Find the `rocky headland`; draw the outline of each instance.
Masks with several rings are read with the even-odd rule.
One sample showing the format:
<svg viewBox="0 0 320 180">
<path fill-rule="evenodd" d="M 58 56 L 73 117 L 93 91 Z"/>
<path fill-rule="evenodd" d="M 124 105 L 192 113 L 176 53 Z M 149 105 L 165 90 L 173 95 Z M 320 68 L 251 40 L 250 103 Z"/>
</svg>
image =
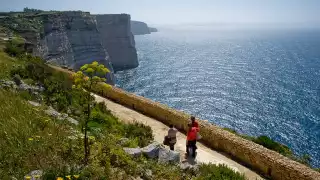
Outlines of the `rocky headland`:
<svg viewBox="0 0 320 180">
<path fill-rule="evenodd" d="M 136 21 L 131 21 L 131 28 L 133 35 L 140 35 L 151 34 L 153 32 L 158 32 L 158 30 L 156 28 L 150 27 L 145 23 L 144 22 Z"/>
<path fill-rule="evenodd" d="M 144 22 L 132 21 L 130 15 L 126 14 L 105 14 L 93 15 L 88 12 L 78 11 L 40 11 L 38 12 L 19 12 L 1 13 L 0 22 L 0 26 L 7 28 L 11 34 L 15 33 L 20 35 L 26 42 L 27 49 L 34 55 L 39 56 L 48 62 L 53 64 L 78 70 L 82 65 L 97 61 L 109 68 L 111 72 L 107 76 L 107 82 L 111 84 L 115 84 L 114 72 L 134 68 L 139 66 L 135 44 L 134 35 L 140 34 L 150 34 L 151 31 L 156 32 L 154 28 L 150 29 Z"/>
</svg>

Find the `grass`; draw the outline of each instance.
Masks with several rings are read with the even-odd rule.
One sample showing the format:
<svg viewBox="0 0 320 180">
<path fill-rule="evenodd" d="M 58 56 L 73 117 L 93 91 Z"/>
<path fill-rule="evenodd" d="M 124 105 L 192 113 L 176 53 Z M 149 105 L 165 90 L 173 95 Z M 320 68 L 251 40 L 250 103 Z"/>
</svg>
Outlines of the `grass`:
<svg viewBox="0 0 320 180">
<path fill-rule="evenodd" d="M 1 66 L 0 77 L 2 79 L 7 79 L 11 77 L 10 75 L 10 71 L 14 69 L 15 67 L 21 65 L 19 64 L 23 64 L 23 62 L 19 62 L 14 58 L 10 57 L 5 53 L 0 51 L 0 68 Z"/>
<path fill-rule="evenodd" d="M 62 123 L 57 122 L 44 114 L 41 108 L 35 108 L 30 105 L 15 93 L 0 90 L 0 136 L 2 137 L 0 141 L 0 173 L 3 179 L 8 179 L 12 176 L 20 179 L 31 170 L 44 169 L 51 167 L 56 167 L 58 168 L 70 160 L 75 163 L 77 161 L 73 153 L 68 153 L 68 146 L 70 145 L 67 136 L 70 135 L 68 126 Z"/>
</svg>

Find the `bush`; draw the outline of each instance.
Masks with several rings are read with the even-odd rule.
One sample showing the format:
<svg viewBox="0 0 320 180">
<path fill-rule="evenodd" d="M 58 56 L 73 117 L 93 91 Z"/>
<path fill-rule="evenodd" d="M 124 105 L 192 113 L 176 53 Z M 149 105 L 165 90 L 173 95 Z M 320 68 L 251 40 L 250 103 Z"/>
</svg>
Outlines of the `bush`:
<svg viewBox="0 0 320 180">
<path fill-rule="evenodd" d="M 124 126 L 125 132 L 125 136 L 128 138 L 133 138 L 137 137 L 139 140 L 139 144 L 137 144 L 141 147 L 147 146 L 153 139 L 153 136 L 151 127 L 140 123 L 135 123 L 133 124 L 125 124 Z"/>
<path fill-rule="evenodd" d="M 292 158 L 297 161 L 305 165 L 310 166 L 311 162 L 311 158 L 310 155 L 306 154 L 304 154 L 300 156 L 293 156 Z"/>
<path fill-rule="evenodd" d="M 27 72 L 24 66 L 22 65 L 16 65 L 18 66 L 14 66 L 12 70 L 10 72 L 10 76 L 12 77 L 16 75 L 18 75 L 22 78 L 26 78 L 28 76 L 27 73 Z"/>
<path fill-rule="evenodd" d="M 24 53 L 25 53 L 24 46 L 24 44 L 22 43 L 17 42 L 13 40 L 6 42 L 6 46 L 4 50 L 4 51 L 11 56 L 15 57 L 20 55 Z"/>
<path fill-rule="evenodd" d="M 236 172 L 229 168 L 225 165 L 206 164 L 202 164 L 199 168 L 199 174 L 197 178 L 195 179 L 200 180 L 240 180 L 244 180 L 246 179 L 243 174 L 241 174 L 238 172 Z"/>
<path fill-rule="evenodd" d="M 288 147 L 284 145 L 274 141 L 268 137 L 266 136 L 260 136 L 252 141 L 254 141 L 254 142 L 263 146 L 267 148 L 275 151 L 286 156 L 292 155 L 292 151 Z"/>
<path fill-rule="evenodd" d="M 191 175 L 187 173 L 183 173 L 178 166 L 171 164 L 166 164 L 158 163 L 157 161 L 153 160 L 147 160 L 143 165 L 143 167 L 141 167 L 145 170 L 148 169 L 152 171 L 153 177 L 153 179 L 161 179 L 176 180 L 180 180 L 191 179 Z"/>
</svg>

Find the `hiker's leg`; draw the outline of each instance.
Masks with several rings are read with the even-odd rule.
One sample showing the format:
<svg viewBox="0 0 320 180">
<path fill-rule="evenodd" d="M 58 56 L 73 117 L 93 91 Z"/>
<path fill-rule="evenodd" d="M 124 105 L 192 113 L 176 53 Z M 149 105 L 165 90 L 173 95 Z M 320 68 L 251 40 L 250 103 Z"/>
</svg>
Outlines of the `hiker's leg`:
<svg viewBox="0 0 320 180">
<path fill-rule="evenodd" d="M 196 145 L 196 141 L 192 141 L 192 157 L 195 158 L 196 154 L 196 147 L 197 149 Z"/>
<path fill-rule="evenodd" d="M 186 150 L 187 155 L 189 155 L 189 153 L 190 141 L 187 141 Z"/>
<path fill-rule="evenodd" d="M 169 147 L 171 148 L 169 149 L 173 151 L 174 149 L 174 144 L 172 143 L 170 143 Z"/>
</svg>

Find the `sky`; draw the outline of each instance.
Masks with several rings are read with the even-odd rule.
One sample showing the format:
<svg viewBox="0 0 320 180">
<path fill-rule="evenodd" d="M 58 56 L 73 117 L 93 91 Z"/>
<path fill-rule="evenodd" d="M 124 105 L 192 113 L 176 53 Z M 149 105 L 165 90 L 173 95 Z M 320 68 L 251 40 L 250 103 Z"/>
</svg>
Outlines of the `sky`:
<svg viewBox="0 0 320 180">
<path fill-rule="evenodd" d="M 47 10 L 79 10 L 88 11 L 92 14 L 112 14 L 125 13 L 130 14 L 132 19 L 147 22 L 145 23 L 158 25 L 165 24 L 211 23 L 240 23 L 238 24 L 252 23 L 269 24 L 267 23 L 306 24 L 320 24 L 320 0 L 0 0 L 0 11 L 20 11 L 25 7 Z"/>
</svg>

